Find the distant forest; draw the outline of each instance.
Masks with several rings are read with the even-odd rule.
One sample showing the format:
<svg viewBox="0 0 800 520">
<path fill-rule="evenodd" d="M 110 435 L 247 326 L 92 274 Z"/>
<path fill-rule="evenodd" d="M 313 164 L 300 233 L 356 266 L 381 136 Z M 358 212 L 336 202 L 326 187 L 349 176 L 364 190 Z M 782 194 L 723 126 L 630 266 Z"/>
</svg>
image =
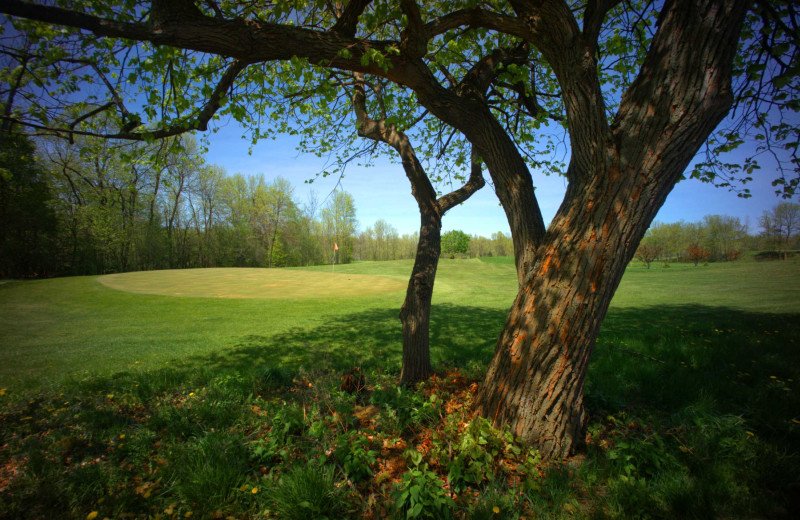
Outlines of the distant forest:
<svg viewBox="0 0 800 520">
<path fill-rule="evenodd" d="M 381 219 L 362 230 L 352 196 L 343 191 L 335 191 L 322 201 L 312 193 L 301 202 L 287 179 L 229 174 L 220 166 L 206 163 L 200 146 L 191 137 L 143 144 L 84 139 L 71 143 L 58 139 L 39 139 L 3 132 L 0 136 L 0 277 L 27 277 L 94 274 L 153 269 L 208 267 L 280 267 L 414 258 L 418 234 L 399 234 L 391 224 Z M 732 251 L 796 248 L 796 229 L 785 230 L 775 217 L 777 208 L 762 218 L 760 235 L 754 235 L 736 218 L 711 215 L 699 223 L 654 224 L 643 242 L 656 248 L 660 257 L 689 261 L 687 250 L 693 244 L 708 252 L 707 260 L 733 260 Z M 496 232 L 489 238 L 471 235 L 466 255 L 472 257 L 513 255 L 512 240 L 506 233 Z"/>
</svg>

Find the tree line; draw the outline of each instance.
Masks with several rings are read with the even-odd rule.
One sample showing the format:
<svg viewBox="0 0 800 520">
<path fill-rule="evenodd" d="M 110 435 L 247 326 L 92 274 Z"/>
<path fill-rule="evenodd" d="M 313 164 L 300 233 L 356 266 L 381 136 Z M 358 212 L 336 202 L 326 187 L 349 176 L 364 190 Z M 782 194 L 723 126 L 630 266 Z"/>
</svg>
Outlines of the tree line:
<svg viewBox="0 0 800 520">
<path fill-rule="evenodd" d="M 415 258 L 419 233 L 403 234 L 383 218 L 362 230 L 358 224 L 353 196 L 338 190 L 322 201 L 311 191 L 304 202 L 299 201 L 290 182 L 280 176 L 269 182 L 264 175 L 228 174 L 222 166 L 206 163 L 200 146 L 192 139 L 136 144 L 87 139 L 78 140 L 73 144 L 60 140 L 32 139 L 21 134 L 1 133 L 0 146 L 0 275 L 6 277 L 85 275 L 141 270 L 205 267 L 281 267 Z M 511 237 L 499 232 L 488 238 L 475 236 L 469 241 L 469 256 L 512 255 Z"/>
<path fill-rule="evenodd" d="M 800 205 L 788 201 L 777 205 L 769 210 L 765 210 L 759 220 L 759 232 L 750 234 L 749 226 L 738 218 L 725 215 L 706 215 L 700 222 L 686 222 L 682 221 L 670 223 L 656 222 L 648 229 L 637 250 L 636 258 L 649 266 L 652 261 L 677 262 L 692 262 L 696 264 L 702 261 L 734 261 L 740 258 L 745 251 L 758 251 L 786 256 L 788 251 L 800 247 L 800 237 L 797 233 L 800 222 Z"/>
<path fill-rule="evenodd" d="M 199 145 L 192 139 L 130 144 L 99 140 L 83 140 L 74 144 L 59 140 L 34 140 L 19 134 L 2 134 L 0 194 L 0 275 L 14 276 L 94 274 L 138 270 L 223 266 L 270 267 L 322 264 L 333 262 L 334 243 L 338 244 L 336 262 L 351 262 L 371 234 L 357 234 L 356 210 L 352 196 L 344 191 L 333 192 L 323 204 L 312 192 L 305 203 L 298 202 L 291 184 L 280 176 L 269 182 L 264 175 L 227 174 L 221 166 L 206 163 Z M 383 234 L 377 240 L 385 243 Z"/>
</svg>

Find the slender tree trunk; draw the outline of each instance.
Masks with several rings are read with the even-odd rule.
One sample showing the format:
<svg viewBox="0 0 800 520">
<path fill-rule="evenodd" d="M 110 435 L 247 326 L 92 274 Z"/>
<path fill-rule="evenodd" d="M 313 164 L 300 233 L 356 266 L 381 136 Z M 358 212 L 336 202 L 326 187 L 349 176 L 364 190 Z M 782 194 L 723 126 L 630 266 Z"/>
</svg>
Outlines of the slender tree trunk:
<svg viewBox="0 0 800 520">
<path fill-rule="evenodd" d="M 405 172 L 412 188 L 412 194 L 417 202 L 421 221 L 415 262 L 409 282 L 406 297 L 399 316 L 402 324 L 403 344 L 401 384 L 411 385 L 429 378 L 433 373 L 430 361 L 429 337 L 430 312 L 434 284 L 441 248 L 441 233 L 442 217 L 449 209 L 465 201 L 485 184 L 477 155 L 473 149 L 471 173 L 468 181 L 464 186 L 437 199 L 436 193 L 407 136 L 392 125 L 388 125 L 383 121 L 372 120 L 367 113 L 363 85 L 357 84 L 353 98 L 353 104 L 358 122 L 358 132 L 360 136 L 387 143 L 398 152 Z"/>
<path fill-rule="evenodd" d="M 401 383 L 407 385 L 428 379 L 433 373 L 430 361 L 429 346 L 429 331 L 432 296 L 441 248 L 441 218 L 433 211 L 421 212 L 420 233 L 414 265 L 409 282 L 405 300 L 401 308 L 400 317 L 402 324 L 403 345 Z"/>
</svg>

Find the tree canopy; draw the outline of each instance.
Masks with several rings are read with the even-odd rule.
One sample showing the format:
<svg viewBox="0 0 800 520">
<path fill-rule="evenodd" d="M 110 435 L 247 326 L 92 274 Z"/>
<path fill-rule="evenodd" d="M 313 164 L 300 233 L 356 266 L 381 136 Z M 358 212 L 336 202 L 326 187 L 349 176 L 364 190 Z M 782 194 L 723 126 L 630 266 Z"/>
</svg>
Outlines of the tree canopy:
<svg viewBox="0 0 800 520">
<path fill-rule="evenodd" d="M 464 254 L 468 252 L 470 240 L 470 236 L 459 230 L 452 230 L 442 235 L 442 252 L 449 255 Z"/>
<path fill-rule="evenodd" d="M 798 15 L 791 1 L 672 0 L 657 2 L 602 0 L 477 0 L 422 2 L 403 0 L 232 2 L 176 0 L 41 3 L 5 0 L 0 11 L 12 17 L 4 38 L 3 127 L 23 127 L 68 138 L 84 134 L 146 141 L 208 127 L 215 116 L 230 116 L 249 127 L 255 141 L 276 131 L 303 132 L 308 143 L 326 154 L 350 148 L 332 129 L 349 127 L 353 115 L 341 108 L 355 73 L 365 78 L 357 82 L 382 93 L 369 101 L 387 122 L 423 138 L 432 158 L 451 154 L 453 163 L 467 165 L 467 146 L 449 145 L 462 134 L 486 167 L 510 225 L 520 288 L 475 404 L 477 411 L 537 446 L 547 455 L 566 455 L 580 444 L 586 367 L 603 318 L 626 265 L 660 206 L 701 149 L 706 153 L 691 174 L 709 181 L 738 188 L 756 172 L 760 156 L 770 155 L 777 164 L 776 190 L 791 196 L 798 186 L 798 128 L 790 122 L 798 110 Z M 556 160 L 548 168 L 561 170 L 569 183 L 563 204 L 546 230 L 535 194 L 531 167 L 540 168 L 539 153 L 551 151 L 568 140 L 569 160 L 562 169 Z M 750 138 L 757 144 L 752 153 L 736 155 Z"/>
</svg>

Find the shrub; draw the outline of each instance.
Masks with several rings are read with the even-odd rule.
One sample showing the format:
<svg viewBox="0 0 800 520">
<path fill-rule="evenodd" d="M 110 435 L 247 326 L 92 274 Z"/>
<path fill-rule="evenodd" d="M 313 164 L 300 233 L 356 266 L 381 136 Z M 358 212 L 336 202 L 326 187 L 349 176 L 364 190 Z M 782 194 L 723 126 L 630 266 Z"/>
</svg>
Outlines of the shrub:
<svg viewBox="0 0 800 520">
<path fill-rule="evenodd" d="M 381 408 L 383 419 L 391 423 L 395 418 L 403 428 L 410 429 L 429 425 L 439 418 L 442 401 L 435 393 L 428 397 L 424 392 L 424 384 L 415 390 L 399 386 L 393 386 L 386 388 L 376 388 L 370 398 L 371 403 Z"/>
<path fill-rule="evenodd" d="M 279 459 L 284 461 L 289 457 L 292 444 L 292 437 L 298 436 L 304 431 L 303 410 L 296 405 L 289 404 L 278 407 L 270 417 L 271 428 L 266 435 L 251 442 L 249 446 L 250 459 L 261 464 L 270 464 Z"/>
<path fill-rule="evenodd" d="M 452 510 L 454 503 L 445 489 L 443 483 L 434 472 L 430 471 L 427 463 L 422 462 L 422 453 L 410 448 L 405 454 L 410 466 L 409 471 L 404 474 L 401 481 L 395 484 L 392 495 L 396 517 L 404 519 L 426 518 L 440 520 L 452 518 Z"/>
<path fill-rule="evenodd" d="M 254 369 L 252 377 L 253 393 L 257 394 L 265 393 L 271 391 L 275 391 L 291 385 L 293 374 L 286 368 L 282 366 L 276 366 L 263 365 Z"/>
<path fill-rule="evenodd" d="M 461 492 L 469 485 L 479 485 L 486 481 L 493 482 L 498 472 L 505 472 L 503 461 L 513 461 L 520 472 L 525 473 L 531 468 L 539 463 L 538 453 L 535 449 L 524 452 L 522 448 L 516 444 L 513 435 L 509 432 L 494 429 L 488 420 L 478 417 L 469 423 L 461 433 L 457 432 L 458 422 L 454 421 L 446 426 L 445 435 L 454 439 L 446 444 L 436 443 L 434 452 L 439 462 L 447 468 L 449 482 L 454 491 Z"/>
<path fill-rule="evenodd" d="M 519 508 L 514 499 L 514 495 L 509 489 L 491 484 L 480 494 L 476 503 L 470 505 L 465 512 L 465 518 L 472 520 L 515 520 L 520 518 L 520 513 Z"/>
<path fill-rule="evenodd" d="M 348 477 L 352 480 L 357 482 L 367 479 L 373 475 L 371 467 L 376 461 L 377 452 L 370 449 L 369 440 L 366 436 L 358 432 L 353 431 L 339 436 L 336 442 L 337 446 L 334 452 L 334 458 L 340 465 Z"/>
<path fill-rule="evenodd" d="M 707 250 L 696 244 L 692 244 L 686 249 L 689 260 L 693 262 L 696 267 L 699 263 L 699 262 L 707 259 L 710 255 L 710 251 Z"/>
<path fill-rule="evenodd" d="M 660 256 L 661 252 L 661 248 L 654 245 L 644 243 L 640 245 L 635 254 L 636 258 L 641 261 L 645 264 L 647 269 L 650 269 L 650 264 Z"/>
</svg>

